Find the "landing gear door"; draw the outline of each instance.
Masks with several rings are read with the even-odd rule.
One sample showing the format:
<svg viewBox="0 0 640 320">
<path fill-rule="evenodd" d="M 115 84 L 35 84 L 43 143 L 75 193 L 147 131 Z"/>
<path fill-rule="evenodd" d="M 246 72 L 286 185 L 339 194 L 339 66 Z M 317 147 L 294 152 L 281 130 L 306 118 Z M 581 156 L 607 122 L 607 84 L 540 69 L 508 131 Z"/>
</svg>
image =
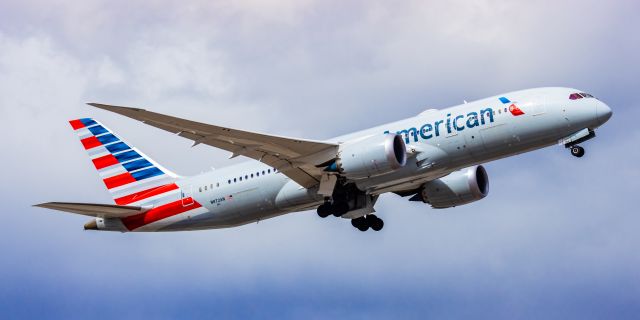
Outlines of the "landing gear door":
<svg viewBox="0 0 640 320">
<path fill-rule="evenodd" d="M 185 207 L 193 205 L 194 201 L 192 197 L 193 186 L 186 186 L 181 188 L 181 199 L 183 207 Z"/>
</svg>

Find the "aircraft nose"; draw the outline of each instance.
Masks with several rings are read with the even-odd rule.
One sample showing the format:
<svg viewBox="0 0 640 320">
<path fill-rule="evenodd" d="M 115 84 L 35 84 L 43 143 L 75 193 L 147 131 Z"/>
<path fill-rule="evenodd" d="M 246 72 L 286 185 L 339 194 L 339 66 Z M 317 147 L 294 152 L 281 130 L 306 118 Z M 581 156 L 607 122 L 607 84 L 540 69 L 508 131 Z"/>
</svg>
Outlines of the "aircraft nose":
<svg viewBox="0 0 640 320">
<path fill-rule="evenodd" d="M 596 107 L 596 111 L 599 124 L 603 124 L 606 122 L 610 119 L 612 115 L 612 111 L 611 108 L 604 103 L 603 102 L 599 102 Z"/>
</svg>

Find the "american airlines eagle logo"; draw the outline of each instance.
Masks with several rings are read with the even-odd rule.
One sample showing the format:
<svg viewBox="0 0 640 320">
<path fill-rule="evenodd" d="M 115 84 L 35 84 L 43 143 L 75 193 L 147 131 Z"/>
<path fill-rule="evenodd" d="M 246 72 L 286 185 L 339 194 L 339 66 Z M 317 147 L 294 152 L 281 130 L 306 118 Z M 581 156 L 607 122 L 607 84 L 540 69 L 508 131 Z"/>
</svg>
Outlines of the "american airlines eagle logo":
<svg viewBox="0 0 640 320">
<path fill-rule="evenodd" d="M 510 113 L 514 116 L 518 116 L 526 114 L 520 109 L 520 108 L 516 106 L 515 102 L 510 101 L 508 98 L 504 97 L 500 97 L 499 99 L 504 105 L 509 104 L 511 104 L 508 109 Z"/>
<path fill-rule="evenodd" d="M 508 109 L 510 113 L 514 116 L 517 116 L 524 115 L 524 112 L 514 104 L 511 104 Z"/>
</svg>

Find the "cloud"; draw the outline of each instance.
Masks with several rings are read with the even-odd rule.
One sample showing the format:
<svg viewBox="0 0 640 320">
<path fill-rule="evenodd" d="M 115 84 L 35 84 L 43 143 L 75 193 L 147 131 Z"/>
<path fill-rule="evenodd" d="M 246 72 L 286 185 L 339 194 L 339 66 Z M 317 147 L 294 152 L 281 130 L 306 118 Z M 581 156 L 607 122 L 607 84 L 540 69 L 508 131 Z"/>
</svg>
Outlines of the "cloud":
<svg viewBox="0 0 640 320">
<path fill-rule="evenodd" d="M 104 317 L 176 316 L 387 317 L 596 318 L 606 316 L 625 318 L 638 314 L 638 256 L 633 254 L 640 241 L 634 198 L 640 175 L 635 162 L 639 155 L 633 144 L 640 136 L 635 124 L 638 64 L 635 55 L 639 45 L 629 32 L 638 29 L 633 2 L 502 3 L 491 1 L 446 3 L 411 1 L 395 4 L 384 2 L 197 2 L 109 3 L 102 1 L 44 3 L 29 1 L 0 4 L 0 111 L 3 121 L 3 182 L 0 189 L 5 205 L 0 221 L 5 228 L 1 237 L 0 310 L 18 317 L 46 313 L 54 317 L 75 317 L 79 309 Z M 573 86 L 591 92 L 613 107 L 614 118 L 598 132 L 598 138 L 586 143 L 587 156 L 576 160 L 559 146 L 490 163 L 491 195 L 469 206 L 437 211 L 392 195 L 383 196 L 376 208 L 386 223 L 383 233 L 359 233 L 342 219 L 320 219 L 312 212 L 292 214 L 233 229 L 163 234 L 127 234 L 82 232 L 83 217 L 30 208 L 33 203 L 56 200 L 106 202 L 110 200 L 65 121 L 80 116 L 95 116 L 164 165 L 186 175 L 233 163 L 225 152 L 200 146 L 189 149 L 189 141 L 84 105 L 88 101 L 124 104 L 231 127 L 316 139 L 325 138 L 417 114 L 427 107 L 443 107 L 510 90 L 547 85 Z"/>
</svg>

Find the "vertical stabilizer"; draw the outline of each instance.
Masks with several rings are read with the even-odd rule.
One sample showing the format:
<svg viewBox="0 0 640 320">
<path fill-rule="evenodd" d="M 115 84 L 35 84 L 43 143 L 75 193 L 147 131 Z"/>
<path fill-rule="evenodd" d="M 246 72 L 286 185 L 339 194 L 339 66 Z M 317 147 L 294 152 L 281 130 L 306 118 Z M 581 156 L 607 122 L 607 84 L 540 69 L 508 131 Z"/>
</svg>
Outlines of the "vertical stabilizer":
<svg viewBox="0 0 640 320">
<path fill-rule="evenodd" d="M 89 118 L 83 118 L 69 121 L 75 131 L 98 173 L 117 205 L 139 205 L 151 203 L 165 203 L 179 197 L 179 187 L 174 183 L 179 177 L 166 169 L 123 140 L 96 120 Z"/>
</svg>

